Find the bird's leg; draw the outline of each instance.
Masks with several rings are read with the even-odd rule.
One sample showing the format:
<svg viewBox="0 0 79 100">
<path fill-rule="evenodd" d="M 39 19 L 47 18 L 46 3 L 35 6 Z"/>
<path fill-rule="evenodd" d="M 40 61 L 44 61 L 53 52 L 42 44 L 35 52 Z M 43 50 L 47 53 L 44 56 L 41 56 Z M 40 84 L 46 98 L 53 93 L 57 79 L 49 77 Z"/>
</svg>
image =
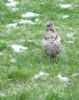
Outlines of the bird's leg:
<svg viewBox="0 0 79 100">
<path fill-rule="evenodd" d="M 49 56 L 49 62 L 51 62 L 51 56 Z"/>
</svg>

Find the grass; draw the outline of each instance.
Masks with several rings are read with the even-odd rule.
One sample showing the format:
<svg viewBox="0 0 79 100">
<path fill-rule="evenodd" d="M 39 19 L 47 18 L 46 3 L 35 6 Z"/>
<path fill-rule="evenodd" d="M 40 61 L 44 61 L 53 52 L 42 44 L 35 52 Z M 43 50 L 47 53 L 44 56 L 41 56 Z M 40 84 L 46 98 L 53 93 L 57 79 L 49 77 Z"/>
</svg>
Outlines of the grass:
<svg viewBox="0 0 79 100">
<path fill-rule="evenodd" d="M 77 0 L 72 0 L 74 1 L 68 0 L 17 0 L 20 4 L 16 6 L 20 9 L 15 12 L 11 11 L 8 7 L 4 6 L 7 1 L 8 0 L 0 0 L 0 51 L 0 100 L 79 100 L 79 81 L 78 76 L 72 77 L 73 73 L 78 73 L 79 71 L 79 33 L 78 35 L 79 27 L 79 1 Z M 58 28 L 57 27 L 57 31 L 61 33 L 62 43 L 64 47 L 64 49 L 62 53 L 56 58 L 52 58 L 51 62 L 49 62 L 49 58 L 44 52 L 42 48 L 41 43 L 43 36 L 43 35 L 45 28 L 45 24 L 47 20 L 53 20 Z M 28 25 L 19 25 L 15 27 L 17 28 L 7 28 L 6 25 L 10 23 L 12 23 L 24 18 L 21 18 L 21 14 L 25 13 L 26 11 L 30 11 L 41 14 L 38 18 L 39 18 L 41 22 L 40 24 Z M 24 52 L 20 53 L 13 52 L 13 50 L 8 46 L 12 44 L 17 44 L 22 45 L 28 47 L 28 48 L 29 49 Z M 70 77 L 70 81 L 67 83 L 60 82 L 57 77 L 57 76 L 60 72 L 64 76 Z M 34 79 L 34 75 L 38 74 L 41 71 L 43 71 L 50 74 L 48 75 L 50 76 L 42 78 Z M 66 42 L 70 39 L 67 37 L 67 33 L 71 33 L 71 32 L 75 33 L 74 37 L 75 37 L 74 43 L 71 44 Z M 73 5 L 73 9 L 63 9 L 59 7 L 59 3 L 60 5 L 62 3 L 69 3 Z M 64 15 L 69 15 L 69 18 L 65 19 L 60 18 Z M 16 64 L 9 61 L 13 58 L 17 59 L 16 60 Z M 33 18 L 27 18 L 25 19 L 30 19 L 35 22 L 36 17 Z M 5 96 L 2 96 L 1 93 L 5 94 Z M 21 41 L 22 38 L 25 41 Z"/>
</svg>

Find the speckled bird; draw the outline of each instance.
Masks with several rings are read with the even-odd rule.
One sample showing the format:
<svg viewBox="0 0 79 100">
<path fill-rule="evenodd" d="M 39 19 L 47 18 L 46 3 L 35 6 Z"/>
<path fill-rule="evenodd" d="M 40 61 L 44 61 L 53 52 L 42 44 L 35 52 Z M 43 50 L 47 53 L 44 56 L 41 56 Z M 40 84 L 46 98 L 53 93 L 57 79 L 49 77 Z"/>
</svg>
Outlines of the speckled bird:
<svg viewBox="0 0 79 100">
<path fill-rule="evenodd" d="M 60 53 L 61 49 L 61 39 L 59 33 L 56 32 L 54 27 L 54 23 L 53 23 L 50 21 L 49 20 L 46 24 L 46 29 L 43 40 L 43 47 L 45 52 L 51 57 L 55 57 Z"/>
</svg>

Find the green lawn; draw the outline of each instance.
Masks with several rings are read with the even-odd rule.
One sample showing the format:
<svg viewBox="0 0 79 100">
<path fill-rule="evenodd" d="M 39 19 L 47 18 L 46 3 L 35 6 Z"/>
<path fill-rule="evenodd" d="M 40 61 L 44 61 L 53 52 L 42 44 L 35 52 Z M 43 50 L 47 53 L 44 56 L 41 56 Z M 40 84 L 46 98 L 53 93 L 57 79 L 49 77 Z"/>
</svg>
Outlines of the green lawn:
<svg viewBox="0 0 79 100">
<path fill-rule="evenodd" d="M 79 100 L 79 49 L 79 0 L 17 0 L 18 4 L 17 4 L 16 8 L 19 8 L 15 11 L 13 11 L 5 5 L 8 1 L 9 0 L 0 0 L 0 100 Z M 45 30 L 45 24 L 47 20 L 51 20 L 55 22 L 56 30 L 60 33 L 62 41 L 63 47 L 61 54 L 56 57 L 51 59 L 51 62 L 49 62 L 49 57 L 44 52 L 41 44 Z M 11 44 L 15 44 L 23 46 L 29 48 L 23 52 L 14 52 L 10 45 L 13 45 Z M 34 21 L 32 22 L 37 24 L 22 24 L 18 23 L 16 27 L 10 28 L 12 27 L 7 27 L 8 24 L 19 22 L 21 20 L 29 20 Z M 37 17 L 22 18 L 22 14 L 26 13 L 27 12 L 33 12 L 39 14 L 39 16 Z M 63 77 L 67 77 L 70 81 L 64 81 L 57 76 L 61 73 Z M 59 5 L 61 4 L 69 4 L 72 6 L 69 8 L 61 8 Z M 46 75 L 38 76 L 40 72 L 42 72 Z M 61 18 L 65 15 L 68 15 L 68 18 Z M 38 17 L 39 21 L 40 22 L 36 23 L 35 21 Z M 73 75 L 77 73 L 78 75 Z"/>
</svg>

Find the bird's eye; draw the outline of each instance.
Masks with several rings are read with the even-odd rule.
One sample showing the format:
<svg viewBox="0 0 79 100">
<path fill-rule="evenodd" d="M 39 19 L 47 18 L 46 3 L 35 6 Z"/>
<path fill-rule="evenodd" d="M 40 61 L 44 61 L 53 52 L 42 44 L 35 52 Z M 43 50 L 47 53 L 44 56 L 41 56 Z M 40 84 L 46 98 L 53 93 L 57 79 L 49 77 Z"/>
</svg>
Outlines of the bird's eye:
<svg viewBox="0 0 79 100">
<path fill-rule="evenodd" d="M 50 27 L 50 25 L 46 25 L 49 27 Z"/>
</svg>

